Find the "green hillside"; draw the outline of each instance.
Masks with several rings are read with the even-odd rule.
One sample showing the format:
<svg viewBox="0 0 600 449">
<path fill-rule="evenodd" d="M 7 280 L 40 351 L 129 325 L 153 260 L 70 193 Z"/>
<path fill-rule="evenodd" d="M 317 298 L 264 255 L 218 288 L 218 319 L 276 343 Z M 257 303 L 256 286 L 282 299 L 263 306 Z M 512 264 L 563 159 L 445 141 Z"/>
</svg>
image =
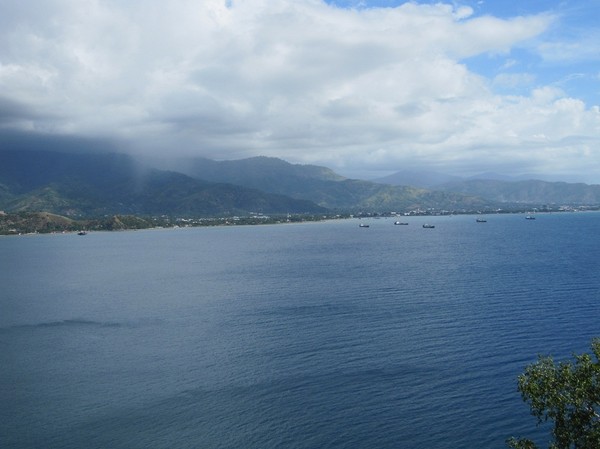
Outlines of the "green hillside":
<svg viewBox="0 0 600 449">
<path fill-rule="evenodd" d="M 345 179 L 326 168 L 307 165 L 291 164 L 276 158 L 257 157 L 243 160 L 218 162 L 205 159 L 197 159 L 187 164 L 186 173 L 199 179 L 232 183 L 259 189 L 265 191 L 308 200 L 328 209 L 350 211 L 369 211 L 376 212 L 433 208 L 439 209 L 456 210 L 491 207 L 495 203 L 468 195 L 432 191 L 404 186 L 394 186 L 359 180 Z"/>
<path fill-rule="evenodd" d="M 555 204 L 578 205 L 600 205 L 600 185 L 589 185 L 581 183 L 549 182 L 537 180 L 515 181 L 511 182 L 507 181 L 477 179 L 449 183 L 436 187 L 441 190 L 463 194 L 478 196 L 493 201 L 526 204 Z"/>
<path fill-rule="evenodd" d="M 45 211 L 73 217 L 84 216 L 99 216 L 119 214 L 134 214 L 145 215 L 160 214 L 192 216 L 218 216 L 254 213 L 324 213 L 324 208 L 308 201 L 225 183 L 213 183 L 192 178 L 183 174 L 145 168 L 128 156 L 111 154 L 78 154 L 36 151 L 24 152 L 0 151 L 0 209 L 8 212 L 31 211 Z"/>
</svg>

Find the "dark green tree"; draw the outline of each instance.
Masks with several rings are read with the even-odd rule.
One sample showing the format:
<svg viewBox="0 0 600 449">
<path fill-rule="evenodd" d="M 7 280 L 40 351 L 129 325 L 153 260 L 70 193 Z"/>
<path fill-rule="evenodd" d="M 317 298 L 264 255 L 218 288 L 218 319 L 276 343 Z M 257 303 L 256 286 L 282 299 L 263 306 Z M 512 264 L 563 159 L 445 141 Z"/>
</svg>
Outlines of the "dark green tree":
<svg viewBox="0 0 600 449">
<path fill-rule="evenodd" d="M 592 341 L 593 356 L 589 354 L 575 355 L 573 361 L 555 363 L 551 357 L 540 357 L 538 361 L 528 366 L 518 379 L 518 388 L 524 401 L 530 405 L 532 415 L 537 418 L 538 424 L 549 421 L 554 423 L 552 430 L 552 437 L 549 449 L 600 449 L 600 423 L 599 419 L 600 401 L 600 338 Z M 531 440 L 511 438 L 508 442 L 509 447 L 516 449 L 538 449 Z"/>
</svg>

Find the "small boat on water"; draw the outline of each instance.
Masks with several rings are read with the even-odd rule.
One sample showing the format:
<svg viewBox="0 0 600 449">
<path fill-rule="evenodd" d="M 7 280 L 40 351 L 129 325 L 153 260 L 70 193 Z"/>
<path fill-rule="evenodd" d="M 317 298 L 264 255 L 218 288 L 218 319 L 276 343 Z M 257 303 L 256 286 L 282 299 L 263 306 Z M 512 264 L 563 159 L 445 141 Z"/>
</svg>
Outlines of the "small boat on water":
<svg viewBox="0 0 600 449">
<path fill-rule="evenodd" d="M 535 220 L 535 217 L 531 215 L 527 215 L 525 218 L 525 219 L 530 220 Z"/>
<path fill-rule="evenodd" d="M 487 220 L 482 218 L 478 218 L 477 217 L 476 222 L 480 223 L 484 223 L 488 221 Z"/>
<path fill-rule="evenodd" d="M 408 225 L 408 223 L 406 222 L 395 221 L 394 224 L 395 225 Z"/>
<path fill-rule="evenodd" d="M 431 229 L 435 228 L 435 226 L 430 224 L 423 224 L 422 227 L 425 228 Z"/>
<path fill-rule="evenodd" d="M 367 224 L 361 224 L 363 223 L 359 224 L 359 227 L 363 228 L 367 228 L 370 226 Z"/>
<path fill-rule="evenodd" d="M 78 232 L 77 235 L 86 235 L 87 233 L 86 231 L 82 230 Z"/>
</svg>

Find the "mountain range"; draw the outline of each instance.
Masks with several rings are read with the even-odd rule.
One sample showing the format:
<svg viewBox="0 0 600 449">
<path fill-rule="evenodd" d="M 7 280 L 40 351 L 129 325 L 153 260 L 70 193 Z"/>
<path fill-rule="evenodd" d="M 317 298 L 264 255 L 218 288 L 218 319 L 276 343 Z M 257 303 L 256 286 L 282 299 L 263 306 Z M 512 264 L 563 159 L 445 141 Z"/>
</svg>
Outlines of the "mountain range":
<svg viewBox="0 0 600 449">
<path fill-rule="evenodd" d="M 446 175 L 436 172 L 420 172 L 402 171 L 375 181 L 392 185 L 415 185 L 430 189 L 465 194 L 503 203 L 518 204 L 531 204 L 570 205 L 575 206 L 600 204 L 600 185 L 590 185 L 582 183 L 552 182 L 536 179 L 528 179 L 524 177 L 514 177 L 504 176 L 493 173 L 487 173 L 467 178 Z"/>
<path fill-rule="evenodd" d="M 10 212 L 27 211 L 46 211 L 68 216 L 98 216 L 118 214 L 204 216 L 228 216 L 251 213 L 279 213 L 283 211 L 294 213 L 324 213 L 326 209 L 306 200 L 292 198 L 231 184 L 210 182 L 193 178 L 180 173 L 145 167 L 131 157 L 123 154 L 107 154 L 67 153 L 40 151 L 2 151 L 0 155 L 0 209 Z"/>
<path fill-rule="evenodd" d="M 324 167 L 309 165 L 290 164 L 278 158 L 254 157 L 246 159 L 233 161 L 215 161 L 204 159 L 191 159 L 182 164 L 182 171 L 191 177 L 216 182 L 225 182 L 253 188 L 266 192 L 280 194 L 299 199 L 306 199 L 330 210 L 359 212 L 363 211 L 376 212 L 435 208 L 451 210 L 480 208 L 490 206 L 491 202 L 467 194 L 435 191 L 404 185 L 396 186 L 355 179 L 347 179 Z"/>
<path fill-rule="evenodd" d="M 525 204 L 551 204 L 600 205 L 600 186 L 581 184 L 553 183 L 541 181 L 502 181 L 490 179 L 467 180 L 431 173 L 428 178 L 435 188 L 392 184 L 403 179 L 407 183 L 409 172 L 399 173 L 395 178 L 376 182 L 345 178 L 325 167 L 294 164 L 276 158 L 256 157 L 233 161 L 217 161 L 201 158 L 182 159 L 173 163 L 167 170 L 145 164 L 127 154 L 100 153 L 2 150 L 0 154 L 0 209 L 7 212 L 42 211 L 68 216 L 103 216 L 115 214 L 199 216 L 226 216 L 256 214 L 323 214 L 332 212 L 367 213 L 418 210 L 474 211 L 521 207 Z M 422 181 L 427 178 L 423 172 L 415 176 Z"/>
</svg>

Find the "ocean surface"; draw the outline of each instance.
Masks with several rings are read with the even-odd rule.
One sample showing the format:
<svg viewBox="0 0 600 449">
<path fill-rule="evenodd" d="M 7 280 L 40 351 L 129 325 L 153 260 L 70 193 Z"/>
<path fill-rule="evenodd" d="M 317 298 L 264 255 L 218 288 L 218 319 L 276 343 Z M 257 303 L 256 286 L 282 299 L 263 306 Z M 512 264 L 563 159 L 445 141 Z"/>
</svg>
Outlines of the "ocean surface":
<svg viewBox="0 0 600 449">
<path fill-rule="evenodd" d="M 408 226 L 394 226 L 393 219 L 345 220 L 317 223 L 181 229 L 54 235 L 0 237 L 0 448 L 312 448 L 501 449 L 509 436 L 529 436 L 546 443 L 546 429 L 538 428 L 516 388 L 516 376 L 541 353 L 560 359 L 589 350 L 591 339 L 600 335 L 600 213 L 536 214 L 536 220 L 525 220 L 524 215 L 489 215 L 486 223 L 475 223 L 475 216 L 407 217 Z M 425 222 L 435 225 L 434 229 L 421 228 Z"/>
</svg>

